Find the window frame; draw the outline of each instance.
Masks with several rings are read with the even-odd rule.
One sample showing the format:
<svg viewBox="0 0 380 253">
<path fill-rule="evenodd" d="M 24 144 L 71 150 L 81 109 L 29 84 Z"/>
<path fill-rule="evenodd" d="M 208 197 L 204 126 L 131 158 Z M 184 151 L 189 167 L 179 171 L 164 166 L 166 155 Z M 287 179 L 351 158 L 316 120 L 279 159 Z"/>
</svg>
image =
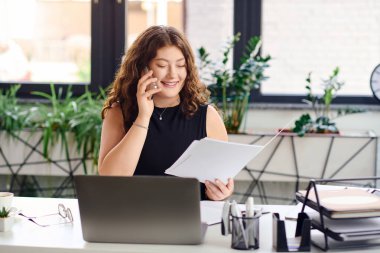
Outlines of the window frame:
<svg viewBox="0 0 380 253">
<path fill-rule="evenodd" d="M 63 88 L 63 95 L 65 95 L 68 87 L 70 86 L 74 96 L 79 96 L 86 91 L 86 86 L 89 91 L 98 93 L 102 89 L 106 89 L 113 81 L 117 69 L 120 65 L 122 57 L 124 53 L 125 37 L 125 0 L 112 1 L 104 0 L 98 0 L 96 1 L 91 1 L 91 79 L 89 84 L 85 83 L 63 83 L 55 82 L 54 85 L 55 90 Z M 18 97 L 24 99 L 39 98 L 30 92 L 37 91 L 50 93 L 50 83 L 44 82 L 0 82 L 0 89 L 8 89 L 13 85 L 22 84 L 17 94 Z"/>
<path fill-rule="evenodd" d="M 240 57 L 241 57 L 244 51 L 244 46 L 252 36 L 257 36 L 261 37 L 262 0 L 234 0 L 234 34 L 241 32 L 241 39 L 236 45 L 233 52 L 233 65 L 235 69 L 238 66 Z M 284 95 L 276 94 L 264 94 L 259 90 L 252 90 L 251 95 L 250 102 L 269 103 L 284 103 L 299 104 L 303 103 L 302 99 L 306 99 L 306 95 L 294 95 L 288 94 Z M 334 100 L 334 104 L 356 104 L 379 105 L 378 101 L 372 96 L 337 96 Z"/>
</svg>

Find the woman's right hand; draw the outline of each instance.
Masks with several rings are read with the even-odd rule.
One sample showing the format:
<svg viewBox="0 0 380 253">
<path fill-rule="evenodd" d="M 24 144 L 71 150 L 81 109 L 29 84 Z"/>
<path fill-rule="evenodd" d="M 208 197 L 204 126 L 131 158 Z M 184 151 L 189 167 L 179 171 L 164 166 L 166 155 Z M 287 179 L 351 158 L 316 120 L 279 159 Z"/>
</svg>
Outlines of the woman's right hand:
<svg viewBox="0 0 380 253">
<path fill-rule="evenodd" d="M 136 97 L 137 95 L 138 109 L 138 117 L 148 120 L 149 120 L 153 112 L 154 108 L 154 104 L 152 98 L 153 95 L 161 91 L 161 89 L 157 84 L 155 85 L 152 84 L 157 83 L 158 79 L 154 77 L 152 77 L 153 72 L 154 71 L 150 70 L 148 72 L 141 77 L 138 83 L 137 88 L 137 92 Z M 147 88 L 151 86 L 152 86 L 154 86 L 150 89 Z"/>
</svg>

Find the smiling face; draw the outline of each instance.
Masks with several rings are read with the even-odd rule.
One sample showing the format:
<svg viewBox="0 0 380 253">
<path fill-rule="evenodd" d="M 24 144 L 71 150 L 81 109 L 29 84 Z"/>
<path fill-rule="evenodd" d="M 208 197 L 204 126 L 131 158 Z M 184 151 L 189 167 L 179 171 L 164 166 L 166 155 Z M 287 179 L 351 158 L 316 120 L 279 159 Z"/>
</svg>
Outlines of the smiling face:
<svg viewBox="0 0 380 253">
<path fill-rule="evenodd" d="M 179 93 L 184 85 L 187 74 L 186 61 L 180 49 L 175 46 L 167 46 L 157 50 L 156 56 L 150 61 L 149 66 L 150 69 L 153 70 L 153 76 L 158 79 L 158 86 L 162 88 L 162 91 L 154 95 L 154 99 L 155 103 L 159 106 L 171 106 L 179 97 Z"/>
</svg>

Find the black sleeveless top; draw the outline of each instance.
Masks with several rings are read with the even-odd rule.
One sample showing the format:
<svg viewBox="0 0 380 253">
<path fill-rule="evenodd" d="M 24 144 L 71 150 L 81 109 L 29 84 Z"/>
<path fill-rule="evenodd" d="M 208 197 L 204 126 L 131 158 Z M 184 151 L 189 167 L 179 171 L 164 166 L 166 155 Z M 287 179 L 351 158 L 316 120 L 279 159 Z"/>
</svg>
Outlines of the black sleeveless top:
<svg viewBox="0 0 380 253">
<path fill-rule="evenodd" d="M 207 136 L 206 129 L 206 123 L 207 105 L 200 105 L 194 116 L 190 118 L 186 117 L 181 110 L 181 106 L 178 105 L 173 107 L 161 108 L 155 107 L 150 120 L 148 132 L 134 175 L 167 175 L 163 172 L 170 167 L 183 153 L 194 140 L 199 140 Z M 204 184 L 201 184 L 201 200 L 206 199 L 205 194 L 205 188 Z M 162 120 L 159 119 L 161 115 Z"/>
</svg>

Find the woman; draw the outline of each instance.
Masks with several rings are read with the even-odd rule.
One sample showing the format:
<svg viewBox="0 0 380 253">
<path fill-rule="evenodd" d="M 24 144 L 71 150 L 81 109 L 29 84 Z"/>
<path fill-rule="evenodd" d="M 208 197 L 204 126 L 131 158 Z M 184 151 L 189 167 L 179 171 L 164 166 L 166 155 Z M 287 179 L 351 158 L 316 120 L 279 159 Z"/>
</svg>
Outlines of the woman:
<svg viewBox="0 0 380 253">
<path fill-rule="evenodd" d="M 211 106 L 207 104 L 209 93 L 198 77 L 191 48 L 184 36 L 173 27 L 155 26 L 149 28 L 140 35 L 126 53 L 124 60 L 117 74 L 111 90 L 102 111 L 103 124 L 99 157 L 99 175 L 120 175 L 124 176 L 141 175 L 165 175 L 164 171 L 174 163 L 193 141 L 207 137 L 227 141 L 227 134 L 222 120 L 216 110 Z M 213 182 L 207 181 L 201 185 L 202 199 L 223 200 L 233 193 L 234 181 L 230 179 L 226 185 L 217 179 Z"/>
</svg>

